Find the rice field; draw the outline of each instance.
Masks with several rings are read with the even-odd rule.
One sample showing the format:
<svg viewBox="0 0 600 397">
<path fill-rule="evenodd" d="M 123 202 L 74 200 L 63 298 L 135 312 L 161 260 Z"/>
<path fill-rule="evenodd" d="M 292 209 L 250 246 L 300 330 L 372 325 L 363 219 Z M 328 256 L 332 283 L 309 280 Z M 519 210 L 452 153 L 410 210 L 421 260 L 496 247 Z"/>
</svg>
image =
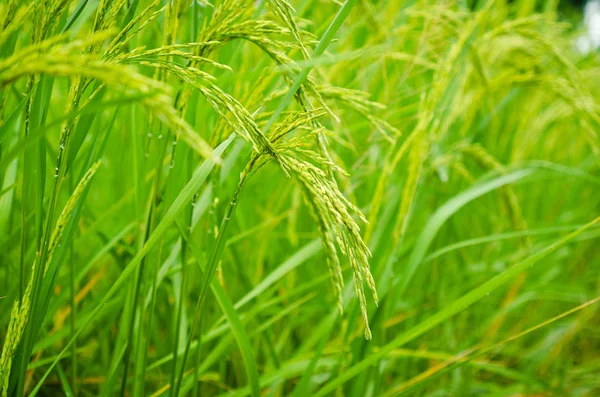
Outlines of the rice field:
<svg viewBox="0 0 600 397">
<path fill-rule="evenodd" d="M 581 9 L 560 0 L 304 0 L 0 0 L 0 396 L 221 396 L 225 397 L 330 396 L 590 396 L 600 396 L 600 55 L 588 39 Z"/>
</svg>

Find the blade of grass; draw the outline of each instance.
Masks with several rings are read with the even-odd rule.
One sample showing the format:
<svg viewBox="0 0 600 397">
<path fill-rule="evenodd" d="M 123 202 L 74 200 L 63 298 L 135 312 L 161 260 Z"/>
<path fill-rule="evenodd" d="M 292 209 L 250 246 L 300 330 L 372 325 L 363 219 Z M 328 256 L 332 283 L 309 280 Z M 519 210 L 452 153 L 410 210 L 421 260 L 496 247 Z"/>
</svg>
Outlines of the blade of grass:
<svg viewBox="0 0 600 397">
<path fill-rule="evenodd" d="M 211 282 L 211 288 L 220 307 L 228 321 L 241 353 L 246 369 L 246 373 L 250 387 L 254 396 L 260 396 L 259 378 L 256 360 L 249 337 L 231 301 L 222 286 L 213 278 Z M 200 247 L 193 241 L 185 230 L 183 226 L 178 224 L 181 236 L 185 239 L 199 267 L 202 268 L 202 256 Z"/>
</svg>

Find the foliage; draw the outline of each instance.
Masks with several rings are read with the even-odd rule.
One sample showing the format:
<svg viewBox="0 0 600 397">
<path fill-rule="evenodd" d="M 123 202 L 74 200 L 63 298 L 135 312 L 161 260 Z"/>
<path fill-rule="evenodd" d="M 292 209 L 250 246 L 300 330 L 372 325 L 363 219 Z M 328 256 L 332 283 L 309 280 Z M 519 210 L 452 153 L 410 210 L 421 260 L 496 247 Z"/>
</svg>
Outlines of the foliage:
<svg viewBox="0 0 600 397">
<path fill-rule="evenodd" d="M 0 0 L 0 280 L 0 395 L 238 395 L 558 395 L 591 396 L 600 393 L 598 318 L 600 139 L 600 71 L 596 54 L 579 55 L 573 45 L 577 29 L 562 20 L 564 6 L 549 0 L 540 10 L 532 0 L 446 1 L 417 0 L 369 1 L 201 0 Z"/>
</svg>

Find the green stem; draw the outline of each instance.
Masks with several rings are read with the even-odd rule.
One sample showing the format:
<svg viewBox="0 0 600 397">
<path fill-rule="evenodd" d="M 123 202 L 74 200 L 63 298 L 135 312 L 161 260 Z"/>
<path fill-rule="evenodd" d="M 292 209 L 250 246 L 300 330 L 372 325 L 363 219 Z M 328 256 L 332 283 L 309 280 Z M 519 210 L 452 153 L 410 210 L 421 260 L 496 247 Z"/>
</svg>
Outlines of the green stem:
<svg viewBox="0 0 600 397">
<path fill-rule="evenodd" d="M 205 271 L 202 278 L 200 293 L 195 309 L 191 328 L 189 334 L 181 365 L 178 378 L 173 387 L 173 396 L 177 397 L 181 384 L 185 368 L 185 364 L 188 356 L 191 345 L 191 341 L 198 325 L 198 320 L 200 316 L 207 291 L 221 257 L 225 245 L 224 243 L 228 225 L 235 208 L 240 193 L 250 173 L 246 172 L 241 175 L 240 181 L 232 198 L 222 221 Z M 255 161 L 252 161 L 247 168 L 251 170 Z"/>
</svg>

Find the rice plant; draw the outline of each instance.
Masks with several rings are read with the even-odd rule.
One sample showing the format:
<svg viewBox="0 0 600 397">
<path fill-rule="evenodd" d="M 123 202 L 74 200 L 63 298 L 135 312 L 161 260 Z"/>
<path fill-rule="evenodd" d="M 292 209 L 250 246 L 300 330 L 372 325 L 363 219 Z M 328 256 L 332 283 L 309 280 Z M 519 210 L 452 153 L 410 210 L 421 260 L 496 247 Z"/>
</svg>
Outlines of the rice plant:
<svg viewBox="0 0 600 397">
<path fill-rule="evenodd" d="M 584 25 L 579 11 L 563 1 L 308 0 L 0 0 L 0 396 L 264 396 L 472 396 L 593 396 L 600 393 L 598 315 L 600 255 L 600 71 L 597 52 L 577 49 Z"/>
</svg>

